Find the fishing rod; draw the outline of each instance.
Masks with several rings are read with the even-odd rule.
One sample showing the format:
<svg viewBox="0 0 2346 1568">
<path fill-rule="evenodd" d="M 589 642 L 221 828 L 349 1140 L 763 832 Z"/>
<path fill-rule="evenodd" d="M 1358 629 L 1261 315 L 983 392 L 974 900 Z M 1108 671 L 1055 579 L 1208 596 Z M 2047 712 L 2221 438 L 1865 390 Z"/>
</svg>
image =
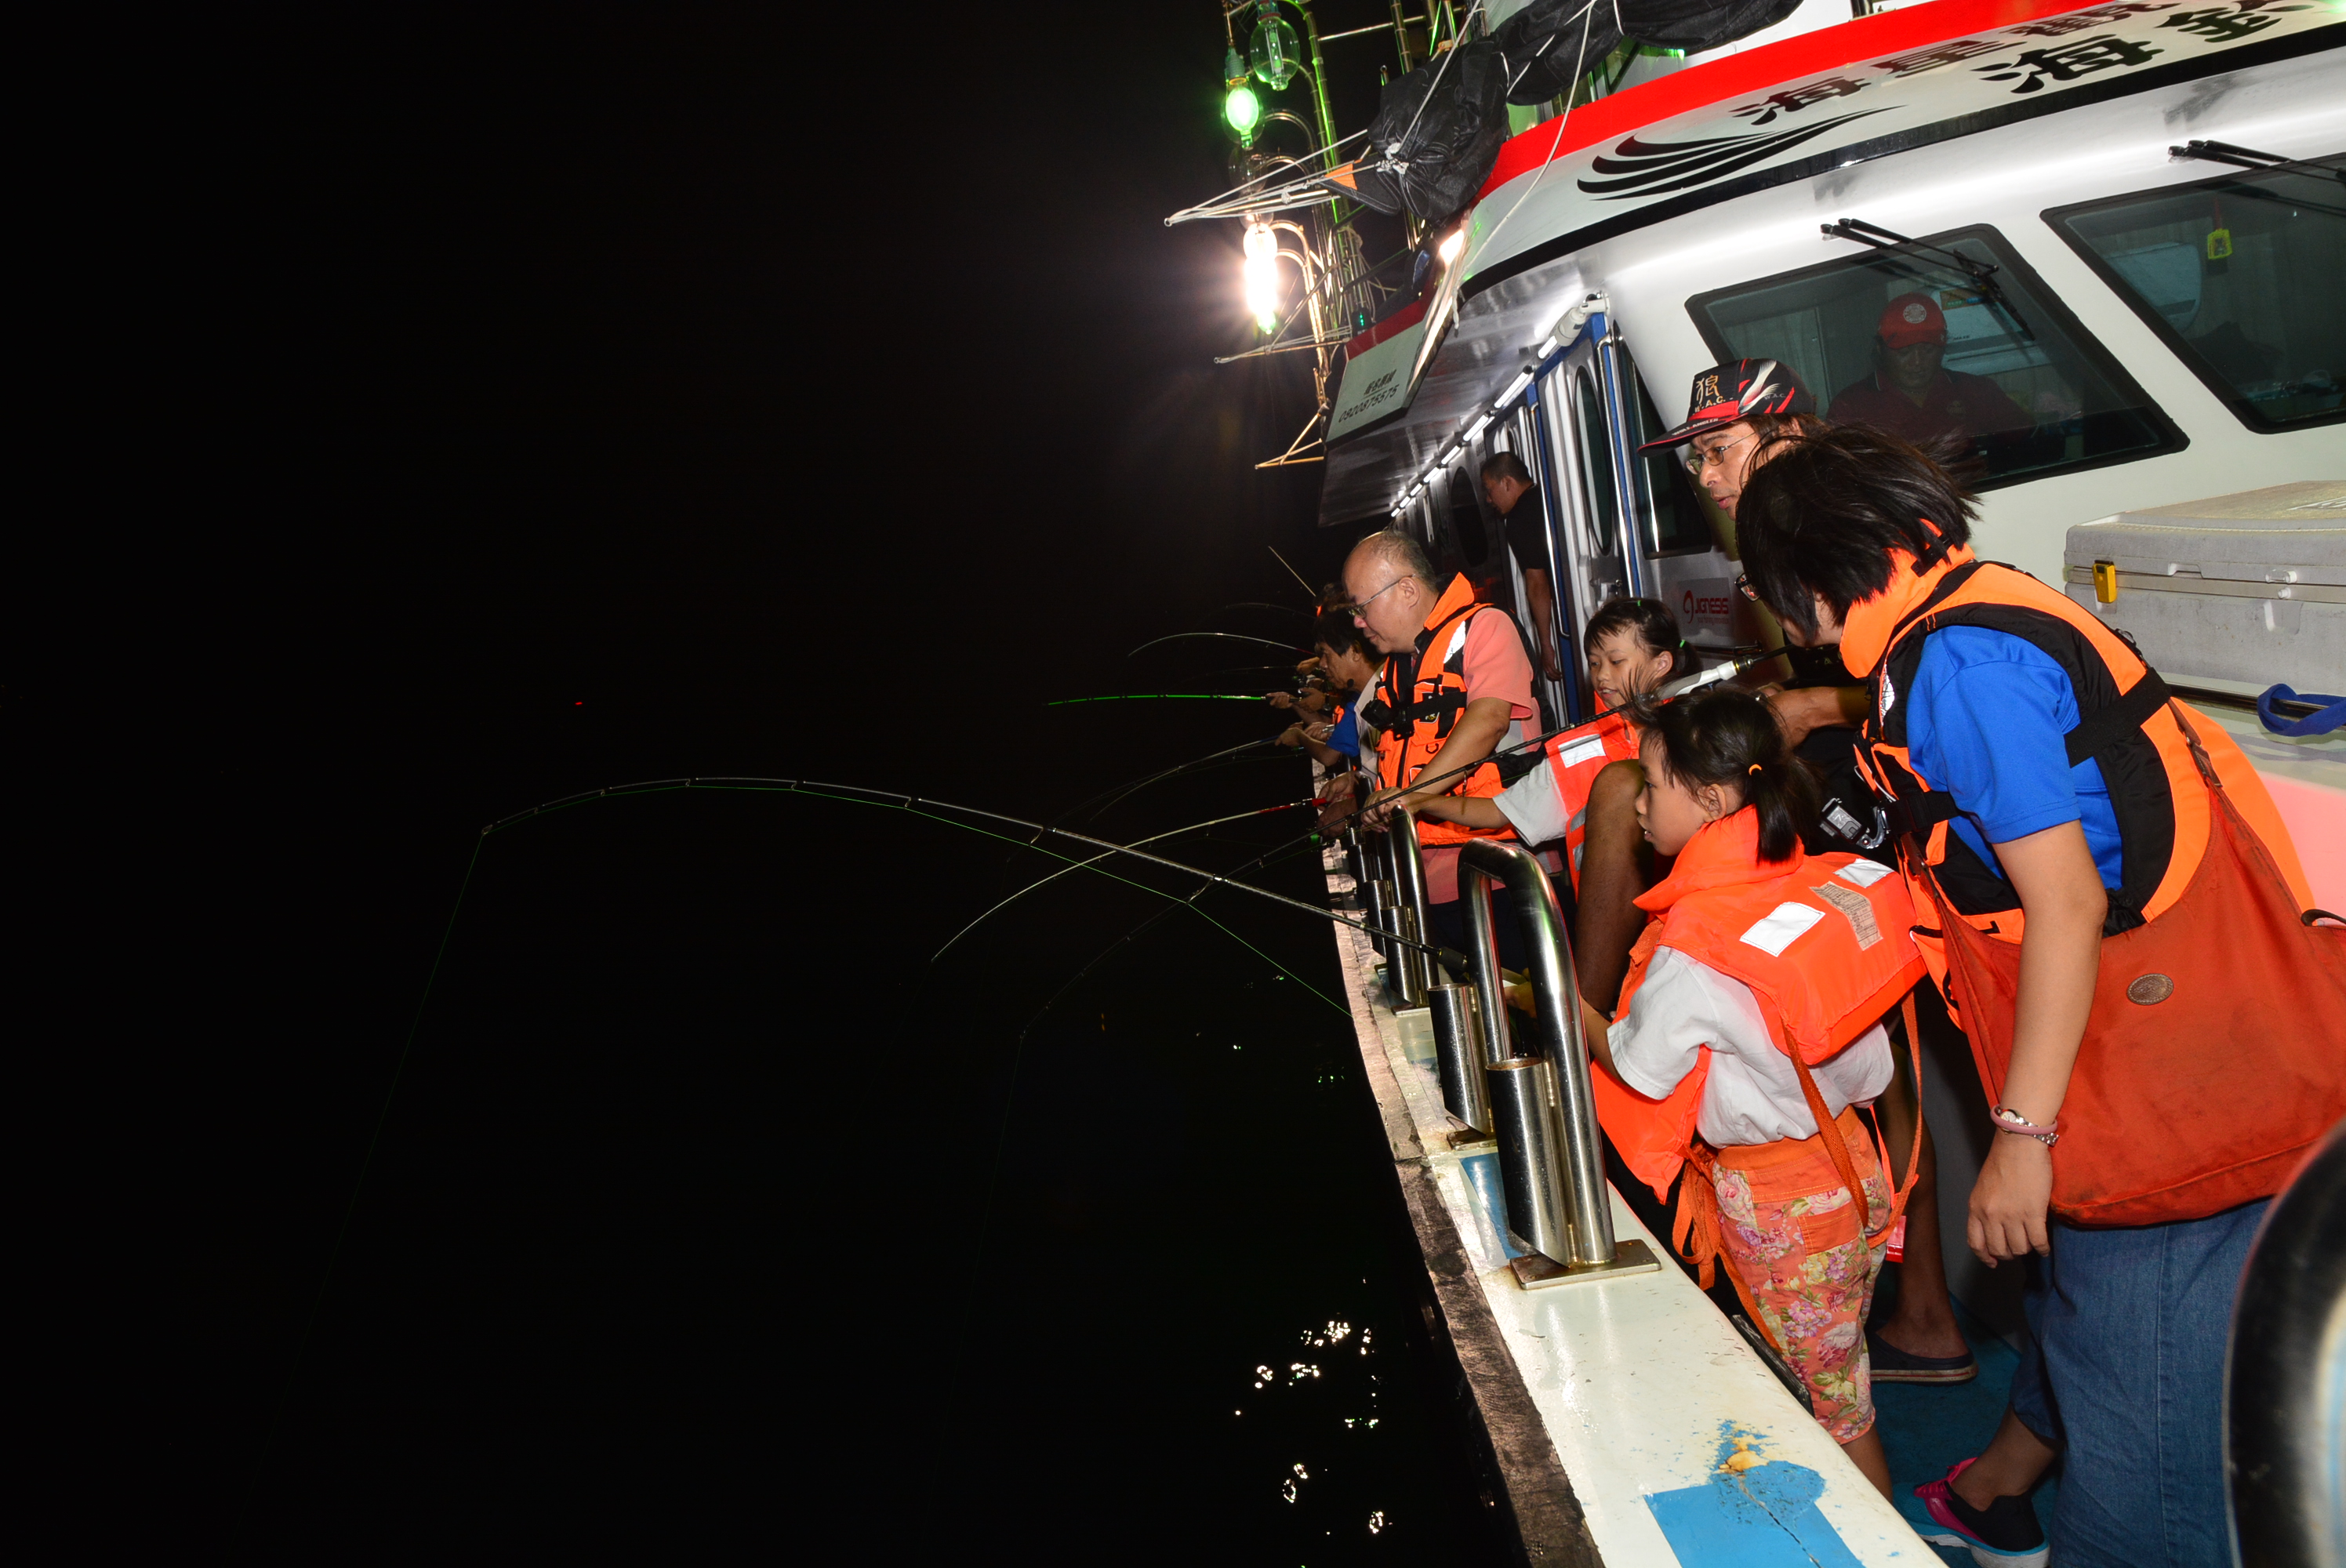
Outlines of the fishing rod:
<svg viewBox="0 0 2346 1568">
<path fill-rule="evenodd" d="M 1413 792 L 1428 784 L 1440 783 L 1464 776 L 1498 759 L 1535 749 L 1555 738 L 1625 709 L 1632 705 L 1627 702 L 1601 710 L 1588 720 L 1562 726 L 1508 747 L 1500 748 L 1472 763 L 1430 777 L 1423 775 L 1410 781 L 1402 792 Z M 1779 648 L 1720 665 L 1657 688 L 1661 700 L 1675 700 L 1702 687 L 1725 680 L 1779 656 L 1785 650 Z M 1310 833 L 1289 841 L 1290 845 L 1304 842 L 1306 839 L 1340 830 L 1369 809 L 1373 800 L 1360 802 L 1325 823 L 1316 824 Z"/>
<path fill-rule="evenodd" d="M 1260 703 L 1266 699 L 1259 695 L 1157 693 L 1153 694 L 1125 694 L 1052 700 L 1045 706 L 1063 706 L 1134 700 L 1219 700 Z"/>
<path fill-rule="evenodd" d="M 1129 652 L 1126 657 L 1129 658 L 1148 648 L 1174 640 L 1200 637 L 1211 637 L 1250 641 L 1283 649 L 1291 652 L 1295 651 L 1294 645 L 1242 634 L 1198 631 L 1168 635 L 1144 644 Z"/>
<path fill-rule="evenodd" d="M 1318 905 L 1127 845 L 991 810 L 912 794 L 822 781 L 742 776 L 719 776 L 648 780 L 578 792 L 501 818 L 480 830 L 484 839 L 538 816 L 609 797 L 695 789 L 769 790 L 885 805 L 925 817 L 932 813 L 917 809 L 925 806 L 1028 829 L 1206 879 L 1213 885 L 1232 888 L 1419 951 L 1438 954 L 1437 947 L 1353 920 Z M 1071 859 L 1032 844 L 1040 852 L 1065 860 Z M 1144 889 L 1169 900 L 1174 896 L 1154 889 Z"/>
<path fill-rule="evenodd" d="M 1265 545 L 1283 567 L 1287 569 L 1307 594 L 1313 596 L 1316 601 L 1319 592 L 1313 589 L 1309 582 L 1275 548 L 1275 547 Z"/>
<path fill-rule="evenodd" d="M 1044 1006 L 1026 1025 L 1029 1030 L 1057 1001 L 1115 952 L 1142 936 L 1160 920 L 1176 911 L 1170 908 L 1155 912 L 1100 952 Z M 1670 683 L 1662 688 L 1668 698 L 1674 699 L 1707 685 L 1729 678 L 1734 675 L 1772 657 L 1781 652 L 1781 648 L 1704 671 L 1679 682 Z M 1280 843 L 1232 869 L 1227 875 L 1234 876 L 1263 864 L 1283 852 L 1293 850 L 1309 842 L 1320 842 L 1325 830 L 1317 824 L 1305 834 Z M 1464 957 L 1443 947 L 1435 952 L 1436 960 L 1453 973 L 1464 972 Z M 1576 725 L 1556 730 L 1505 749 L 1509 751 L 1526 749 L 1581 726 Z M 1209 881 L 1200 883 L 1182 902 L 1193 907 L 1215 884 Z M 1592 723 L 1619 710 L 1626 704 L 1603 710 L 1588 722 Z M 1455 774 L 1435 776 L 1434 783 Z M 1346 815 L 1358 815 L 1358 808 Z M 1472 771 L 1471 767 L 1458 771 Z"/>
<path fill-rule="evenodd" d="M 1094 866 L 1109 857 L 1106 853 L 1066 866 L 1006 897 L 969 922 L 933 953 L 930 962 L 933 964 L 953 945 L 996 912 L 1026 895 L 1077 870 Z M 1269 815 L 1317 804 L 1315 799 L 1308 799 L 1230 814 L 1135 840 L 1134 848 L 1187 833 L 1253 817 Z"/>
<path fill-rule="evenodd" d="M 1086 818 L 1094 818 L 1138 790 L 1167 779 L 1259 747 L 1275 745 L 1279 737 L 1274 735 L 1230 747 L 1192 760 L 1119 783 L 1057 813 L 1052 820 L 1054 825 L 1094 808 Z"/>
</svg>

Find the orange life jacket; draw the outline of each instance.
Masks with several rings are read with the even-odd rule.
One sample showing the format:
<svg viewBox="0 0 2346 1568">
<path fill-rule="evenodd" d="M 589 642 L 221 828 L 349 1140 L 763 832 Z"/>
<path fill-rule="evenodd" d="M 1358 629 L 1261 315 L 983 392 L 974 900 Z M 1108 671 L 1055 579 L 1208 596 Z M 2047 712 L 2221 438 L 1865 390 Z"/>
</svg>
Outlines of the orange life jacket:
<svg viewBox="0 0 2346 1568">
<path fill-rule="evenodd" d="M 1637 759 L 1640 734 L 1624 713 L 1610 713 L 1551 738 L 1545 749 L 1547 764 L 1554 772 L 1568 820 L 1564 841 L 1573 887 L 1577 892 L 1583 850 L 1586 840 L 1587 807 L 1597 774 L 1613 762 Z"/>
<path fill-rule="evenodd" d="M 1978 626 L 2016 636 L 2048 655 L 2068 676 L 2081 720 L 2065 739 L 2069 763 L 2098 760 L 2124 843 L 2122 886 L 2110 890 L 2106 936 L 2157 920 L 2189 884 L 2207 843 L 2211 812 L 2207 793 L 2165 685 L 2129 644 L 2068 596 L 2009 566 L 1975 561 L 1967 547 L 1958 546 L 1919 574 L 1906 552 L 1892 552 L 1892 582 L 1882 595 L 1851 606 L 1842 629 L 1841 657 L 1852 673 L 1872 684 L 1874 700 L 1858 748 L 1858 765 L 1885 805 L 1884 825 L 1892 835 L 1914 833 L 1940 891 L 1974 929 L 2012 943 L 2020 942 L 2025 922 L 2015 892 L 1947 824 L 1960 813 L 1953 798 L 1916 772 L 1907 747 L 1906 704 L 1930 633 L 1952 625 Z M 2303 907 L 2311 894 L 2285 828 L 2252 766 L 2221 728 L 2178 703 L 2193 718 L 2202 746 L 2237 806 L 2275 858 Z M 1923 949 L 1935 976 L 1943 974 L 1943 942 L 1926 934 Z M 1932 905 L 1919 881 L 1912 889 L 1918 909 Z"/>
<path fill-rule="evenodd" d="M 1907 703 L 1929 635 L 1946 626 L 1979 626 L 2018 636 L 2049 656 L 2068 675 L 2081 719 L 2066 739 L 2068 762 L 2098 761 L 2122 835 L 2121 886 L 2110 889 L 2095 996 L 2059 1117 L 2065 1130 L 2053 1153 L 2052 1211 L 2073 1224 L 2143 1225 L 2200 1217 L 2272 1193 L 2346 1106 L 2346 942 L 2300 920 L 2311 897 L 2291 841 L 2261 781 L 2230 737 L 2172 695 L 2127 642 L 2068 597 L 2009 567 L 1977 562 L 1961 546 L 1933 565 L 1895 551 L 1890 585 L 1844 617 L 1841 659 L 1875 691 L 1858 759 L 1884 801 L 1882 826 L 1903 836 L 1901 860 L 1922 923 L 1917 942 L 1967 1039 L 1991 1103 L 2001 1103 L 2015 1027 L 2023 916 L 2014 889 L 1948 828 L 1959 807 L 1915 769 L 1907 743 Z"/>
<path fill-rule="evenodd" d="M 1852 1163 L 1809 1070 L 1870 1030 L 1926 975 L 1910 932 L 1914 916 L 1905 888 L 1891 868 L 1848 853 L 1806 856 L 1796 842 L 1787 861 L 1760 862 L 1758 811 L 1748 807 L 1699 830 L 1676 859 L 1670 875 L 1634 901 L 1652 917 L 1632 951 L 1617 1016 L 1626 1016 L 1658 948 L 1672 948 L 1750 988 L 1777 1045 L 1792 1060 L 1812 1115 L 1870 1233 L 1892 1224 L 1912 1183 L 1911 1170 L 1888 1216 L 1871 1216 Z M 1689 1160 L 1708 1173 L 1711 1161 L 1696 1131 L 1711 1053 L 1704 1046 L 1692 1071 L 1665 1098 L 1649 1099 L 1601 1070 L 1591 1076 L 1599 1119 L 1630 1170 L 1662 1196 Z M 1674 1240 L 1700 1268 L 1707 1288 L 1718 1248 L 1715 1205 L 1707 1180 L 1682 1183 Z"/>
<path fill-rule="evenodd" d="M 1500 613 L 1474 598 L 1470 582 L 1462 575 L 1455 576 L 1428 616 L 1413 654 L 1390 656 L 1381 677 L 1379 697 L 1388 709 L 1390 735 L 1378 753 L 1380 783 L 1386 789 L 1403 787 L 1423 773 L 1448 738 L 1470 699 L 1464 678 L 1464 650 L 1471 617 L 1482 612 Z M 1494 797 L 1540 761 L 1536 754 L 1485 763 L 1449 784 L 1447 795 Z M 1474 839 L 1513 840 L 1511 828 L 1474 829 L 1420 818 L 1416 827 L 1421 847 L 1460 844 Z"/>
</svg>

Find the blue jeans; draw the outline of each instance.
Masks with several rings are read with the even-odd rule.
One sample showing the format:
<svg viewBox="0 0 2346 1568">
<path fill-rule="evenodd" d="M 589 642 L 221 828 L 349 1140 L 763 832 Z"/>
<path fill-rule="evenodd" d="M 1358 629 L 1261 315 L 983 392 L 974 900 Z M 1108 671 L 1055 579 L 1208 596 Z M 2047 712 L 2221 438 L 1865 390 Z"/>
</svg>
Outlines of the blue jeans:
<svg viewBox="0 0 2346 1568">
<path fill-rule="evenodd" d="M 2251 1241 L 2268 1204 L 2260 1200 L 2204 1219 L 2135 1228 L 2088 1229 L 2051 1223 L 2051 1254 L 2034 1271 L 2025 1303 L 2030 1335 L 2010 1391 L 2013 1411 L 2036 1434 L 2066 1450 L 2051 1549 L 2058 1568 L 2230 1568 L 2222 1457 L 2221 1400 L 2229 1319 Z"/>
</svg>

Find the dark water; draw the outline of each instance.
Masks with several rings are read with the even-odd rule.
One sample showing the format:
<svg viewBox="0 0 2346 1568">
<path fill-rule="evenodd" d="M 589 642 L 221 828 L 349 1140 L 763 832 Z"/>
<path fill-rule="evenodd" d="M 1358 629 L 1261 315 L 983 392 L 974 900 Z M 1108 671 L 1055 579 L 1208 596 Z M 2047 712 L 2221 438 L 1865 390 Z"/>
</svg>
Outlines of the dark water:
<svg viewBox="0 0 2346 1568">
<path fill-rule="evenodd" d="M 994 920 L 933 970 L 924 956 L 971 915 L 1054 862 L 897 811 L 780 795 L 703 791 L 610 799 L 532 821 L 487 840 L 295 1385 L 240 1508 L 240 1549 L 260 1556 L 368 1560 L 698 1541 L 784 1552 L 820 1537 L 886 1557 L 1016 1549 L 1022 1555 L 1314 1564 L 1480 1556 L 1483 1508 L 1417 1314 L 1410 1243 L 1346 1016 L 1325 926 L 1231 894 L 1150 927 L 1026 1027 L 1054 992 L 1160 905 L 1137 890 L 1078 873 Z M 1155 788 L 1094 825 L 1130 835 L 1303 794 L 1304 767 L 1291 757 L 1242 761 Z M 1171 841 L 1175 855 L 1232 865 L 1304 825 L 1290 812 Z M 1263 871 L 1265 883 L 1311 897 L 1317 857 L 1306 850 Z M 1177 723 L 1185 744 L 1245 738 L 1254 719 Z"/>
<path fill-rule="evenodd" d="M 157 1556 L 381 1562 L 658 1549 L 1331 1562 L 1382 1554 L 1472 1560 L 1479 1515 L 1421 1360 L 1409 1253 L 1342 1017 L 1326 929 L 1218 892 L 1203 907 L 1260 951 L 1187 916 L 1150 931 L 1021 1034 L 1053 993 L 1155 907 L 1144 892 L 1086 878 L 1042 894 L 929 970 L 924 955 L 1030 872 L 1007 844 L 867 807 L 697 792 L 611 800 L 531 822 L 486 842 L 411 1051 L 414 1006 L 481 822 L 579 789 L 677 774 L 816 774 L 1046 816 L 1124 779 L 1265 732 L 1236 704 L 1046 709 L 1059 696 L 1262 689 L 1350 532 L 1317 528 L 1317 467 L 1260 471 L 1314 407 L 1301 355 L 1212 363 L 1252 343 L 1230 229 L 1161 222 L 1225 181 L 1219 36 L 1209 13 L 1128 6 L 1059 22 L 942 13 L 913 36 L 862 15 L 570 9 L 465 14 L 192 13 L 89 42 L 80 137 L 132 149 L 81 195 L 136 229 L 102 247 L 127 272 L 71 329 L 74 374 L 130 390 L 123 408 L 53 400 L 92 451 L 74 480 L 114 510 L 64 530 L 92 559 L 26 581 L 97 601 L 8 676 L 18 770 L 76 793 L 111 766 L 137 799 L 82 842 L 131 846 L 45 918 L 101 972 L 61 1006 L 81 1031 L 41 1055 L 90 1073 L 63 1188 L 135 1186 L 121 1209 L 69 1228 L 131 1278 L 60 1264 L 67 1299 L 128 1321 L 105 1358 L 137 1384 L 121 1403 L 77 1390 L 66 1469 L 107 1489 L 90 1528 Z M 1240 762 L 1146 790 L 1099 820 L 1131 837 L 1304 793 L 1294 760 Z M 1211 864 L 1240 861 L 1291 823 L 1272 818 L 1175 842 Z M 1145 641 L 1200 629 L 1270 636 L 1280 647 L 1196 642 L 1130 657 Z M 1376 71 L 1361 66 L 1335 112 L 1365 124 Z M 98 717 L 119 757 L 66 731 Z M 1266 875 L 1316 893 L 1308 859 Z"/>
</svg>

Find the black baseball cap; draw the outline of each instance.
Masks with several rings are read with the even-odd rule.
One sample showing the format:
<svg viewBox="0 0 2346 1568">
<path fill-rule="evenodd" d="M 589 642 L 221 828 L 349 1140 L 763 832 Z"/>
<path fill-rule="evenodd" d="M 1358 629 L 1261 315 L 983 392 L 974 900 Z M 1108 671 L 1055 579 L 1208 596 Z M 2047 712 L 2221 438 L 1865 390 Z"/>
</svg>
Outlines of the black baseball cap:
<svg viewBox="0 0 2346 1568">
<path fill-rule="evenodd" d="M 1640 446 L 1640 452 L 1681 444 L 1706 432 L 1722 429 L 1758 414 L 1814 416 L 1814 400 L 1790 368 L 1779 361 L 1746 359 L 1709 367 L 1694 377 L 1687 421 L 1663 435 Z"/>
</svg>

